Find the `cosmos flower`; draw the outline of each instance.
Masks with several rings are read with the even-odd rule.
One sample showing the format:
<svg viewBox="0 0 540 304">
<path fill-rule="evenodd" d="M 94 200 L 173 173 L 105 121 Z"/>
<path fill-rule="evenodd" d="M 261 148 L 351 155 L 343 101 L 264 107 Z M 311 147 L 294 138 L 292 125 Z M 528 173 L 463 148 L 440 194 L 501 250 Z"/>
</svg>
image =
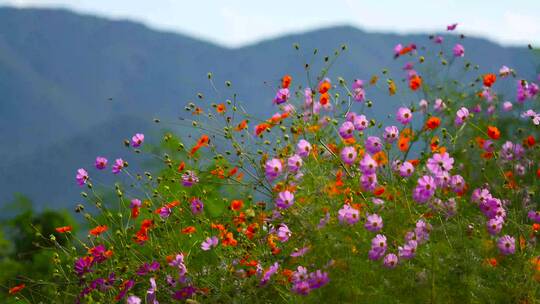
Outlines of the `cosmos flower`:
<svg viewBox="0 0 540 304">
<path fill-rule="evenodd" d="M 386 142 L 391 143 L 395 142 L 398 138 L 399 134 L 399 131 L 397 127 L 395 126 L 389 126 L 385 128 L 383 136 L 384 137 Z"/>
<path fill-rule="evenodd" d="M 185 171 L 187 172 L 182 175 L 182 185 L 186 187 L 190 187 L 199 182 L 199 178 L 197 176 L 194 171 Z"/>
<path fill-rule="evenodd" d="M 379 137 L 372 136 L 368 136 L 368 137 L 365 142 L 365 147 L 368 152 L 372 154 L 374 154 L 381 151 L 383 146 L 382 147 L 382 143 Z"/>
<path fill-rule="evenodd" d="M 407 125 L 411 121 L 413 117 L 412 113 L 410 109 L 405 107 L 400 107 L 397 112 L 396 114 L 396 118 L 398 122 L 402 123 L 403 125 Z"/>
<path fill-rule="evenodd" d="M 450 171 L 453 167 L 454 159 L 446 152 L 443 153 L 436 153 L 430 158 L 428 159 L 426 167 L 430 170 L 430 172 L 434 174 L 439 174 L 441 173 Z"/>
<path fill-rule="evenodd" d="M 352 225 L 358 222 L 359 220 L 359 211 L 353 208 L 350 205 L 346 204 L 338 211 L 338 218 L 340 223 L 346 223 L 350 225 Z"/>
<path fill-rule="evenodd" d="M 500 237 L 497 242 L 497 246 L 502 255 L 510 255 L 515 253 L 515 239 L 511 236 L 507 235 L 503 235 L 505 236 Z"/>
<path fill-rule="evenodd" d="M 282 172 L 282 164 L 280 160 L 276 158 L 273 159 L 269 160 L 268 160 L 265 165 L 265 172 L 267 179 L 272 180 L 273 180 L 279 176 Z"/>
<path fill-rule="evenodd" d="M 102 170 L 106 168 L 108 161 L 105 157 L 97 156 L 95 162 L 95 166 L 98 170 Z"/>
<path fill-rule="evenodd" d="M 344 139 L 348 139 L 353 137 L 355 128 L 353 123 L 349 121 L 346 121 L 340 126 L 339 131 L 340 136 Z"/>
<path fill-rule="evenodd" d="M 372 232 L 375 232 L 380 231 L 383 227 L 383 221 L 381 217 L 377 214 L 372 214 L 367 216 L 366 222 L 364 226 L 366 229 Z"/>
<path fill-rule="evenodd" d="M 122 169 L 126 166 L 126 164 L 123 159 L 119 158 L 117 159 L 116 159 L 112 168 L 112 172 L 115 174 L 116 174 L 120 173 Z"/>
<path fill-rule="evenodd" d="M 276 205 L 277 207 L 282 209 L 286 209 L 293 205 L 294 201 L 294 194 L 288 191 L 284 191 L 279 193 L 276 199 Z"/>
<path fill-rule="evenodd" d="M 203 212 L 204 206 L 203 202 L 199 199 L 197 198 L 193 198 L 191 201 L 190 206 L 192 213 L 196 215 L 199 214 L 201 214 Z"/>
<path fill-rule="evenodd" d="M 469 112 L 467 108 L 463 107 L 462 107 L 456 112 L 455 125 L 460 126 L 463 124 L 468 117 L 469 116 Z"/>
<path fill-rule="evenodd" d="M 465 51 L 464 47 L 460 44 L 456 44 L 453 49 L 453 53 L 455 57 L 464 57 Z"/>
<path fill-rule="evenodd" d="M 144 141 L 144 134 L 138 133 L 134 135 L 131 140 L 131 145 L 136 148 L 141 146 Z"/>
<path fill-rule="evenodd" d="M 398 256 L 392 253 L 388 253 L 384 258 L 383 265 L 387 268 L 392 269 L 396 267 L 398 263 Z"/>
<path fill-rule="evenodd" d="M 215 236 L 211 236 L 213 237 L 208 237 L 202 242 L 201 247 L 202 250 L 207 251 L 217 246 L 219 242 L 219 239 Z"/>
<path fill-rule="evenodd" d="M 89 177 L 88 173 L 85 169 L 81 168 L 77 170 L 76 179 L 79 186 L 83 186 L 88 181 Z"/>
<path fill-rule="evenodd" d="M 401 177 L 410 177 L 414 172 L 414 167 L 410 162 L 406 161 L 399 166 L 399 173 Z"/>
<path fill-rule="evenodd" d="M 357 156 L 357 153 L 354 147 L 346 146 L 348 147 L 344 147 L 341 152 L 341 159 L 344 163 L 349 165 L 353 164 Z"/>
</svg>

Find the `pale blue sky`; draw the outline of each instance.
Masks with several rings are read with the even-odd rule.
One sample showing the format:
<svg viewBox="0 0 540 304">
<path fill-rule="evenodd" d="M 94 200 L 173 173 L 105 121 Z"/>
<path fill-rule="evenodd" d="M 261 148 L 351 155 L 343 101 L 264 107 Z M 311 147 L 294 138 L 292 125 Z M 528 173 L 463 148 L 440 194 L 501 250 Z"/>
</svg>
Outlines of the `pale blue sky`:
<svg viewBox="0 0 540 304">
<path fill-rule="evenodd" d="M 180 32 L 229 46 L 245 45 L 259 40 L 284 34 L 339 24 L 348 24 L 371 31 L 404 33 L 411 32 L 427 32 L 441 30 L 449 23 L 458 22 L 460 32 L 485 37 L 505 45 L 540 44 L 540 0 L 369 0 L 311 0 L 307 1 L 283 0 L 260 1 L 254 0 L 105 0 L 0 0 L 0 5 L 20 6 L 61 7 L 68 8 L 76 11 L 115 18 L 130 19 L 145 23 L 152 28 Z"/>
</svg>

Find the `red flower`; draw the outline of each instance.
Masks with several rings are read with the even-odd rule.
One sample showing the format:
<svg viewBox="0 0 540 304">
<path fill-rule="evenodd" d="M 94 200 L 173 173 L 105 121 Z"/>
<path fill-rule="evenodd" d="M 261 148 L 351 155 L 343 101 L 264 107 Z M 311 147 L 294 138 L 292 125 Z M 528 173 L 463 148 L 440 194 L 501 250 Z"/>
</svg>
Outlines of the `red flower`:
<svg viewBox="0 0 540 304">
<path fill-rule="evenodd" d="M 243 206 L 244 204 L 242 200 L 233 200 L 230 205 L 231 210 L 236 211 L 240 210 Z"/>
<path fill-rule="evenodd" d="M 485 74 L 483 77 L 483 82 L 484 86 L 489 87 L 490 87 L 495 83 L 496 79 L 496 76 L 497 75 L 489 73 L 491 74 Z"/>
<path fill-rule="evenodd" d="M 433 116 L 429 118 L 426 123 L 426 128 L 432 130 L 434 130 L 440 126 L 440 118 Z"/>
<path fill-rule="evenodd" d="M 417 89 L 421 87 L 422 83 L 422 79 L 421 77 L 417 75 L 414 75 L 410 78 L 409 82 L 409 86 L 411 90 L 416 91 Z"/>
<path fill-rule="evenodd" d="M 72 227 L 70 226 L 65 226 L 61 227 L 58 227 L 54 229 L 59 233 L 65 233 L 71 231 L 72 231 Z"/>
<path fill-rule="evenodd" d="M 107 231 L 108 229 L 109 228 L 105 225 L 100 225 L 90 230 L 89 232 L 91 235 L 98 236 Z"/>
<path fill-rule="evenodd" d="M 319 86 L 319 92 L 320 94 L 324 94 L 328 92 L 331 87 L 331 84 L 327 81 L 323 81 Z"/>
<path fill-rule="evenodd" d="M 24 283 L 19 285 L 18 285 L 11 288 L 10 288 L 8 293 L 11 295 L 15 294 L 19 292 L 25 288 L 25 284 Z"/>
<path fill-rule="evenodd" d="M 287 88 L 289 87 L 292 80 L 292 77 L 289 75 L 285 75 L 282 79 L 282 88 Z"/>
<path fill-rule="evenodd" d="M 494 126 L 488 126 L 488 128 L 487 132 L 488 136 L 494 140 L 496 140 L 500 138 L 500 132 L 498 128 Z"/>
</svg>

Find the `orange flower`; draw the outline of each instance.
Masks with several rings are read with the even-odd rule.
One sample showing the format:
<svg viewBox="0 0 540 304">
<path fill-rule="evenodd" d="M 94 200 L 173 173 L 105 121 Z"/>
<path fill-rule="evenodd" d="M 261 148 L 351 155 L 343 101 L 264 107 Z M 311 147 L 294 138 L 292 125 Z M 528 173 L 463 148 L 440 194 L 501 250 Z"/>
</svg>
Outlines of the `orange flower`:
<svg viewBox="0 0 540 304">
<path fill-rule="evenodd" d="M 234 130 L 236 131 L 240 131 L 246 129 L 247 127 L 247 120 L 242 120 L 235 128 Z"/>
<path fill-rule="evenodd" d="M 183 229 L 182 228 L 182 233 L 185 234 L 191 234 L 195 232 L 196 232 L 196 228 L 193 226 L 189 226 L 187 227 Z"/>
<path fill-rule="evenodd" d="M 227 246 L 233 246 L 233 247 L 237 245 L 237 240 L 234 239 L 232 232 L 226 232 L 223 234 L 222 245 L 226 247 Z"/>
<path fill-rule="evenodd" d="M 255 129 L 255 133 L 257 136 L 259 135 L 266 130 L 270 128 L 270 125 L 267 123 L 262 123 L 258 125 L 257 125 Z"/>
<path fill-rule="evenodd" d="M 483 77 L 483 82 L 484 86 L 490 87 L 495 83 L 496 79 L 496 75 L 491 73 L 487 74 L 486 73 Z"/>
<path fill-rule="evenodd" d="M 58 227 L 54 229 L 59 233 L 64 233 L 72 231 L 72 227 L 70 226 L 65 226 L 61 227 Z"/>
<path fill-rule="evenodd" d="M 409 86 L 411 90 L 416 91 L 417 89 L 421 87 L 422 83 L 422 79 L 421 77 L 417 75 L 414 75 L 410 78 L 409 82 Z"/>
<path fill-rule="evenodd" d="M 441 121 L 440 122 L 440 118 L 433 116 L 429 118 L 426 123 L 426 128 L 432 130 L 433 130 L 437 129 L 440 125 Z"/>
<path fill-rule="evenodd" d="M 209 138 L 208 135 L 203 134 L 198 140 L 196 145 L 191 149 L 190 154 L 190 155 L 194 155 L 201 147 L 206 146 L 207 146 L 209 142 Z"/>
<path fill-rule="evenodd" d="M 11 288 L 10 288 L 8 293 L 11 295 L 15 294 L 19 292 L 25 288 L 25 284 L 23 283 L 24 284 L 20 284 L 15 286 Z"/>
<path fill-rule="evenodd" d="M 380 186 L 376 188 L 373 193 L 374 193 L 374 195 L 378 196 L 382 195 L 385 191 L 385 187 L 381 186 Z"/>
<path fill-rule="evenodd" d="M 90 230 L 90 232 L 89 232 L 91 235 L 98 236 L 107 231 L 108 229 L 109 228 L 105 225 L 100 225 Z"/>
<path fill-rule="evenodd" d="M 370 80 L 370 85 L 375 85 L 378 81 L 378 76 L 374 75 L 373 75 Z"/>
<path fill-rule="evenodd" d="M 417 159 L 413 159 L 408 161 L 415 167 L 419 164 L 419 160 Z"/>
<path fill-rule="evenodd" d="M 489 266 L 496 267 L 498 264 L 498 262 L 496 258 L 487 258 L 486 260 L 486 264 L 491 265 Z"/>
<path fill-rule="evenodd" d="M 327 81 L 323 81 L 319 86 L 319 92 L 320 94 L 324 94 L 328 92 L 330 90 L 331 86 L 331 84 Z"/>
<path fill-rule="evenodd" d="M 243 206 L 244 204 L 242 200 L 233 200 L 230 205 L 230 209 L 234 211 L 236 211 L 240 210 Z"/>
<path fill-rule="evenodd" d="M 373 159 L 376 161 L 379 166 L 387 164 L 388 160 L 386 153 L 383 151 L 379 151 L 373 155 Z"/>
<path fill-rule="evenodd" d="M 488 136 L 494 140 L 496 140 L 500 138 L 500 132 L 498 128 L 494 126 L 488 126 L 487 132 Z"/>
<path fill-rule="evenodd" d="M 529 147 L 533 147 L 535 145 L 536 141 L 534 137 L 535 136 L 530 135 L 525 139 L 524 140 L 524 145 L 528 146 Z"/>
<path fill-rule="evenodd" d="M 178 172 L 182 172 L 185 168 L 185 166 L 186 166 L 184 162 L 181 162 L 178 167 L 177 170 Z"/>
<path fill-rule="evenodd" d="M 408 150 L 409 148 L 409 144 L 410 140 L 406 137 L 403 137 L 398 140 L 398 146 L 400 150 L 400 151 L 404 152 Z"/>
<path fill-rule="evenodd" d="M 225 113 L 226 109 L 226 108 L 225 104 L 221 103 L 216 106 L 216 111 L 220 114 L 221 114 Z"/>
<path fill-rule="evenodd" d="M 330 99 L 330 97 L 328 93 L 322 93 L 319 100 L 320 104 L 324 106 L 324 105 L 328 104 L 328 103 Z"/>
<path fill-rule="evenodd" d="M 285 75 L 282 79 L 282 88 L 287 88 L 289 87 L 292 80 L 292 77 L 289 75 Z"/>
</svg>

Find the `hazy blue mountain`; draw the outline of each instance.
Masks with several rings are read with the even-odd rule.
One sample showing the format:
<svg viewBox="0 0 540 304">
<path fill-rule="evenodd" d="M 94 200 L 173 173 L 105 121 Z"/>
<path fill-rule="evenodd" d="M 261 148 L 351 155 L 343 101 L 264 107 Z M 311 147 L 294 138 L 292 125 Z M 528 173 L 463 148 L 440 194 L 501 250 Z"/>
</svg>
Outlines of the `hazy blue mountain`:
<svg viewBox="0 0 540 304">
<path fill-rule="evenodd" d="M 0 152 L 0 205 L 10 200 L 14 192 L 23 192 L 42 205 L 67 206 L 77 200 L 80 189 L 74 185 L 75 170 L 82 166 L 90 168 L 96 155 L 104 155 L 111 159 L 128 155 L 121 141 L 136 132 L 158 134 L 160 128 L 175 128 L 181 134 L 187 131 L 172 124 L 182 114 L 185 102 L 196 99 L 196 92 L 203 92 L 209 102 L 225 98 L 211 91 L 205 75 L 211 70 L 223 94 L 229 91 L 223 86 L 224 80 L 231 80 L 239 97 L 251 111 L 264 118 L 273 113 L 271 100 L 275 92 L 274 84 L 285 72 L 294 76 L 295 82 L 305 85 L 304 60 L 310 61 L 314 47 L 320 51 L 312 65 L 316 72 L 322 65 L 322 59 L 346 42 L 348 49 L 331 70 L 330 76 L 342 76 L 346 79 L 362 78 L 367 79 L 383 67 L 398 69 L 403 63 L 392 59 L 391 49 L 398 42 L 432 45 L 426 35 L 402 35 L 370 33 L 348 26 L 330 28 L 282 37 L 235 49 L 226 48 L 179 34 L 155 31 L 135 22 L 110 20 L 75 14 L 66 10 L 18 9 L 0 7 L 0 141 L 2 145 Z M 526 48 L 503 47 L 483 39 L 467 38 L 462 42 L 466 49 L 467 59 L 479 64 L 485 70 L 497 70 L 503 62 L 529 77 L 535 73 L 532 55 Z M 390 102 L 384 94 L 374 92 L 370 95 L 376 102 L 370 114 L 384 119 Z M 153 117 L 159 117 L 163 123 L 159 125 L 152 124 Z M 302 45 L 299 52 L 292 48 L 293 42 Z M 459 40 L 454 36 L 445 36 L 451 40 Z"/>
</svg>

